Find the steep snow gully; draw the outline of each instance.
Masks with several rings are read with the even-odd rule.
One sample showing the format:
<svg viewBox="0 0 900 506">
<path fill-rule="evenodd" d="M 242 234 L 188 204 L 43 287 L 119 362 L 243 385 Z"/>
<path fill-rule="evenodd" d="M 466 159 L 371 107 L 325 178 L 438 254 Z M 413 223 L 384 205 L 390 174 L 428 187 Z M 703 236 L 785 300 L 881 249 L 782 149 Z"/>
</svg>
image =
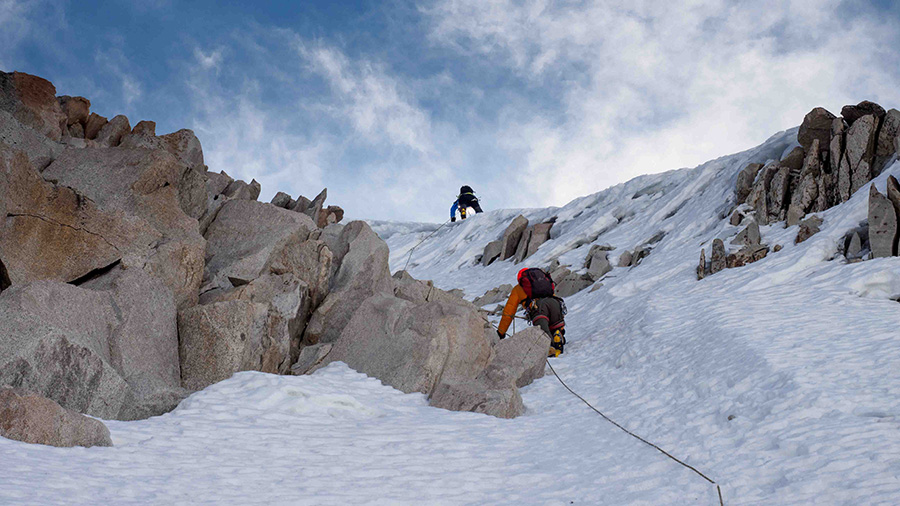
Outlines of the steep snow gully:
<svg viewBox="0 0 900 506">
<path fill-rule="evenodd" d="M 545 266 L 554 260 L 579 271 L 592 244 L 609 244 L 611 264 L 617 265 L 618 256 L 664 234 L 638 266 L 617 267 L 593 285 L 568 298 L 568 347 L 552 365 L 574 390 L 613 419 L 699 469 L 721 484 L 726 504 L 895 504 L 900 502 L 900 344 L 900 257 L 882 258 L 849 264 L 838 251 L 845 233 L 867 219 L 867 184 L 848 201 L 821 213 L 821 232 L 796 245 L 797 228 L 778 223 L 760 227 L 764 243 L 784 247 L 750 266 L 728 269 L 697 281 L 698 254 L 716 238 L 728 239 L 742 230 L 728 222 L 737 175 L 748 163 L 779 159 L 796 145 L 797 129 L 778 134 L 755 149 L 708 162 L 700 167 L 641 177 L 558 208 L 490 211 L 440 229 L 414 250 L 408 271 L 445 289 L 461 288 L 469 300 L 513 280 L 522 266 Z M 137 422 L 107 421 L 115 447 L 61 449 L 0 440 L 0 503 L 138 504 L 575 504 L 644 505 L 719 504 L 715 487 L 599 418 L 550 375 L 522 389 L 526 415 L 511 420 L 431 408 L 422 394 L 402 394 L 337 362 L 309 376 L 294 377 L 242 372 L 191 396 L 171 413 Z M 476 260 L 519 213 L 535 224 L 556 217 L 550 240 L 519 265 L 511 259 L 482 266 Z M 391 248 L 391 270 L 403 268 L 412 247 L 438 228 L 436 224 L 372 223 Z M 900 164 L 893 163 L 872 183 L 883 192 L 889 175 L 900 176 Z"/>
<path fill-rule="evenodd" d="M 804 242 L 794 245 L 798 227 L 777 223 L 761 227 L 763 242 L 784 248 L 755 263 L 696 280 L 697 257 L 717 237 L 727 241 L 743 228 L 728 223 L 737 173 L 749 163 L 780 159 L 796 146 L 797 129 L 776 135 L 755 149 L 709 162 L 697 168 L 645 176 L 558 208 L 493 211 L 442 230 L 415 250 L 408 271 L 419 279 L 432 279 L 440 289 L 461 288 L 471 299 L 502 283 L 513 283 L 518 268 L 548 265 L 554 259 L 579 269 L 593 244 L 614 246 L 609 261 L 665 233 L 637 267 L 616 268 L 594 285 L 568 298 L 567 353 L 554 361 L 556 369 L 577 392 L 625 426 L 677 454 L 721 483 L 727 504 L 896 504 L 900 499 L 900 406 L 896 397 L 900 389 L 898 329 L 900 325 L 900 260 L 896 256 L 849 264 L 839 252 L 845 234 L 867 219 L 868 184 L 847 202 L 823 212 L 821 232 Z M 535 224 L 556 217 L 550 240 L 519 265 L 510 260 L 482 267 L 476 261 L 486 243 L 499 237 L 508 223 L 520 213 Z M 409 250 L 429 228 L 425 225 L 382 224 L 375 227 L 392 249 L 392 269 L 401 268 Z M 541 410 L 570 409 L 577 401 L 563 395 L 551 376 L 528 388 L 524 400 L 534 416 L 545 416 Z M 611 448 L 582 457 L 592 472 L 606 472 L 603 463 L 617 458 Z M 900 164 L 893 163 L 872 183 L 884 193 L 887 176 L 900 174 Z M 592 490 L 604 503 L 621 504 L 635 499 L 611 496 L 606 488 Z M 686 491 L 669 499 L 647 496 L 648 503 L 691 503 Z M 645 452 L 636 441 L 620 458 Z M 616 430 L 594 419 L 601 432 Z M 584 442 L 582 433 L 565 436 Z"/>
</svg>

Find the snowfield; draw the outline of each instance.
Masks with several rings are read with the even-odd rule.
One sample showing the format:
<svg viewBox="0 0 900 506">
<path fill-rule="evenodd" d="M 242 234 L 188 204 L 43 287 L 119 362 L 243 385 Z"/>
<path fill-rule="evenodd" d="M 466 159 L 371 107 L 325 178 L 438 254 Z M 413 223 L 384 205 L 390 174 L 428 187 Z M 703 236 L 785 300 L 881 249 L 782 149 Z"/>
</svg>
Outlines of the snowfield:
<svg viewBox="0 0 900 506">
<path fill-rule="evenodd" d="M 616 268 L 597 284 L 567 298 L 567 353 L 551 362 L 568 385 L 613 419 L 702 471 L 721 485 L 726 504 L 900 505 L 900 257 L 848 263 L 836 251 L 843 235 L 867 217 L 868 184 L 848 202 L 822 213 L 822 232 L 795 246 L 797 228 L 778 223 L 761 228 L 763 243 L 784 248 L 755 263 L 696 280 L 699 253 L 717 237 L 727 240 L 742 230 L 727 223 L 737 173 L 748 163 L 776 159 L 796 145 L 795 129 L 776 135 L 757 148 L 688 169 L 641 177 L 558 208 L 491 211 L 451 224 L 372 223 L 391 248 L 391 271 L 408 266 L 411 274 L 445 289 L 461 288 L 470 300 L 501 284 L 512 283 L 519 268 L 546 265 L 554 258 L 579 270 L 592 244 L 610 244 L 610 262 L 662 232 L 666 233 L 638 267 Z M 430 408 L 421 394 L 404 394 L 337 363 L 306 377 L 284 377 L 246 372 L 192 395 L 170 414 L 138 422 L 107 421 L 116 447 L 61 449 L 0 440 L 0 503 L 63 504 L 568 504 L 645 505 L 719 504 L 715 486 L 611 425 L 570 394 L 551 374 L 522 389 L 527 414 L 514 420 Z M 550 240 L 521 265 L 509 260 L 482 267 L 476 261 L 487 243 L 496 239 L 520 212 L 533 223 L 556 217 Z M 895 163 L 873 182 L 883 192 L 887 175 L 900 176 L 900 163 Z"/>
</svg>

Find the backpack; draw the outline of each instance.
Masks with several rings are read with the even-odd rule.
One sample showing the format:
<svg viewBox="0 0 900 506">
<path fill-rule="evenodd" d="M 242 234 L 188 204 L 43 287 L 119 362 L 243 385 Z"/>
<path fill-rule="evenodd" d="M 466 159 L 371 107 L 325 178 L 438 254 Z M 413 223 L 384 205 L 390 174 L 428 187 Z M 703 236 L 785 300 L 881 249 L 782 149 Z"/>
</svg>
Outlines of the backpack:
<svg viewBox="0 0 900 506">
<path fill-rule="evenodd" d="M 528 299 L 536 298 L 549 297 L 554 295 L 555 285 L 550 275 L 538 268 L 530 268 L 521 270 L 518 276 L 518 282 L 525 292 Z"/>
</svg>

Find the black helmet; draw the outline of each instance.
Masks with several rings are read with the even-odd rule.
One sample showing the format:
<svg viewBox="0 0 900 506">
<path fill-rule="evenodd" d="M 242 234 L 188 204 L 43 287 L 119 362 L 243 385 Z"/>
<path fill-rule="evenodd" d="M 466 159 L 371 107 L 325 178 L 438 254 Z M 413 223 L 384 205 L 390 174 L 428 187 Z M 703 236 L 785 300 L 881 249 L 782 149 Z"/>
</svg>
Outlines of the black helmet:
<svg viewBox="0 0 900 506">
<path fill-rule="evenodd" d="M 460 194 L 473 193 L 475 193 L 473 189 L 469 186 L 467 185 L 463 185 L 460 189 Z"/>
</svg>

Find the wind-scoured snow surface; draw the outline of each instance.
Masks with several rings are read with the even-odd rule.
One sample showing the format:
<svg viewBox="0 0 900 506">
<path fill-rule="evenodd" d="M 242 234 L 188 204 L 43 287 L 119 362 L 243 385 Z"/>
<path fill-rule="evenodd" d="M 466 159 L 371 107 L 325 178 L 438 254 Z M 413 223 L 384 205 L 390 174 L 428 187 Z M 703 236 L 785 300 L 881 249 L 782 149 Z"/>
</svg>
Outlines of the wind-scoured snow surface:
<svg viewBox="0 0 900 506">
<path fill-rule="evenodd" d="M 900 494 L 900 303 L 900 258 L 888 258 L 849 264 L 836 252 L 844 233 L 866 219 L 868 184 L 849 202 L 823 213 L 822 231 L 800 245 L 792 244 L 798 227 L 762 226 L 763 243 L 784 248 L 759 262 L 695 280 L 700 248 L 740 232 L 722 217 L 731 209 L 736 174 L 748 163 L 776 159 L 795 145 L 796 129 L 777 135 L 758 148 L 689 169 L 643 177 L 575 201 L 562 208 L 490 211 L 453 224 L 372 223 L 390 245 L 392 272 L 402 268 L 445 289 L 462 288 L 469 300 L 514 279 L 520 267 L 546 265 L 554 258 L 579 270 L 592 243 L 614 245 L 610 260 L 665 232 L 638 267 L 616 268 L 596 285 L 568 298 L 566 353 L 551 363 L 570 386 L 608 416 L 704 472 L 722 486 L 726 504 L 899 504 Z M 0 503 L 153 504 L 569 504 L 648 505 L 719 504 L 714 486 L 611 425 L 572 396 L 550 374 L 522 390 L 527 413 L 513 421 L 430 408 L 423 395 L 401 393 L 338 363 L 303 378 L 244 372 L 193 395 L 170 414 L 138 422 L 108 422 L 116 447 L 57 449 L 0 439 Z M 482 268 L 475 260 L 520 212 L 533 223 L 556 217 L 550 240 L 521 265 L 510 260 Z M 895 164 L 873 182 L 883 191 L 887 174 L 900 175 L 900 164 Z"/>
</svg>

